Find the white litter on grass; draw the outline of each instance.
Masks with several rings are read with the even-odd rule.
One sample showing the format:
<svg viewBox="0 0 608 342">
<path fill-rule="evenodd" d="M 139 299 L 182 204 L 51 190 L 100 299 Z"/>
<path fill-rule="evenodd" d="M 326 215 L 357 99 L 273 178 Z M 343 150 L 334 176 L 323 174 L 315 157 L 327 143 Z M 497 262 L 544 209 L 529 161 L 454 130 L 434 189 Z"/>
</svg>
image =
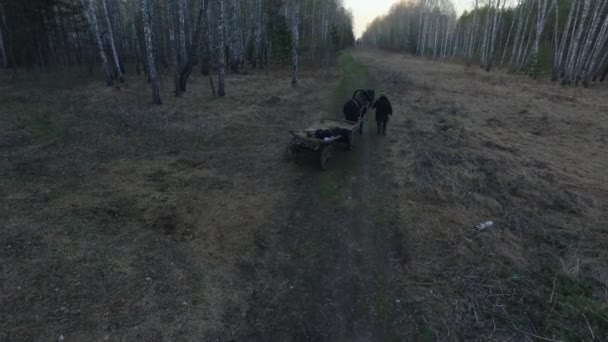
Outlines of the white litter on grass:
<svg viewBox="0 0 608 342">
<path fill-rule="evenodd" d="M 485 230 L 485 229 L 490 227 L 493 226 L 494 223 L 491 221 L 487 221 L 482 223 L 481 223 L 475 226 L 475 230 L 478 232 Z"/>
</svg>

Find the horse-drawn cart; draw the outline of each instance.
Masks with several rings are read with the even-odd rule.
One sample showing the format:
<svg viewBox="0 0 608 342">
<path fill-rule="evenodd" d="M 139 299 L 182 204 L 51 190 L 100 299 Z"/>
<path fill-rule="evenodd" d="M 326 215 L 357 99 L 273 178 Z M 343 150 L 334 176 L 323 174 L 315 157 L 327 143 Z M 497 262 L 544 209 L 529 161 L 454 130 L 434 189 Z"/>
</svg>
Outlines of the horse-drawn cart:
<svg viewBox="0 0 608 342">
<path fill-rule="evenodd" d="M 325 170 L 335 148 L 335 144 L 339 142 L 346 144 L 346 148 L 350 150 L 353 145 L 354 138 L 357 132 L 362 136 L 364 123 L 368 120 L 367 111 L 373 101 L 373 92 L 362 90 L 356 90 L 351 101 L 355 101 L 358 106 L 356 116 L 348 116 L 345 112 L 345 116 L 352 118 L 356 118 L 356 120 L 322 119 L 308 128 L 303 130 L 291 130 L 292 139 L 288 151 L 293 158 L 303 151 L 311 151 L 317 154 L 317 158 L 321 169 Z"/>
</svg>

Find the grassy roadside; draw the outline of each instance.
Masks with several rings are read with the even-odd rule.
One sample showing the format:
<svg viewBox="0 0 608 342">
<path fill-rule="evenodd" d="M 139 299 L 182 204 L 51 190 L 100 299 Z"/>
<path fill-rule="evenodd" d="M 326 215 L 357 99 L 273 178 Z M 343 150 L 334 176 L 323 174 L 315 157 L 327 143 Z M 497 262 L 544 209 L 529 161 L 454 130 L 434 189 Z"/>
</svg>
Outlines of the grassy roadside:
<svg viewBox="0 0 608 342">
<path fill-rule="evenodd" d="M 540 95 L 550 92 L 540 83 L 522 93 L 520 79 L 488 78 L 463 73 L 460 69 L 396 55 L 363 52 L 355 57 L 362 58 L 379 81 L 386 82 L 388 94 L 400 94 L 393 103 L 403 115 L 396 115 L 391 127 L 394 139 L 391 159 L 399 189 L 395 191 L 401 217 L 408 223 L 413 251 L 400 283 L 405 287 L 411 330 L 418 332 L 418 339 L 509 340 L 545 340 L 564 341 L 605 340 L 608 320 L 606 293 L 606 210 L 598 205 L 606 195 L 600 164 L 604 162 L 591 142 L 597 133 L 591 129 L 577 129 L 593 119 L 600 128 L 603 122 L 590 104 L 594 103 L 582 93 L 560 90 L 560 96 L 577 99 L 575 104 L 563 102 L 557 105 Z M 487 219 L 495 221 L 493 228 L 475 233 L 473 226 Z M 477 97 L 482 90 L 487 92 L 489 98 Z M 581 158 L 561 158 L 581 153 Z M 578 170 L 586 170 L 582 177 Z"/>
<path fill-rule="evenodd" d="M 242 328 L 250 305 L 251 280 L 259 267 L 257 255 L 270 248 L 265 241 L 286 218 L 290 202 L 284 200 L 294 183 L 305 171 L 280 160 L 289 128 L 302 126 L 330 102 L 322 89 L 330 89 L 335 82 L 303 67 L 298 89 L 293 89 L 281 71 L 274 70 L 227 77 L 227 87 L 235 96 L 208 102 L 208 80 L 194 77 L 186 95 L 175 99 L 165 87 L 163 106 L 150 106 L 148 84 L 133 76 L 118 88 L 106 88 L 99 82 L 76 77 L 72 85 L 68 79 L 59 86 L 40 78 L 22 79 L 0 86 L 0 158 L 5 163 L 0 170 L 0 225 L 3 235 L 0 252 L 0 318 L 0 341 L 56 340 L 61 334 L 69 341 L 107 340 L 156 341 L 228 339 L 232 335 L 249 333 Z M 280 134 L 268 134 L 269 127 Z"/>
</svg>

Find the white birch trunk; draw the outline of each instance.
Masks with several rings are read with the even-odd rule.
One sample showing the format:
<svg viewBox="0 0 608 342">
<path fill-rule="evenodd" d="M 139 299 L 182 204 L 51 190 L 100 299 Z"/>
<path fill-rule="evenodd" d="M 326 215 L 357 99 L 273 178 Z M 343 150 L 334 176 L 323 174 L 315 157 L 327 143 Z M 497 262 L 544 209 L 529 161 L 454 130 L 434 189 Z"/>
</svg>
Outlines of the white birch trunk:
<svg viewBox="0 0 608 342">
<path fill-rule="evenodd" d="M 175 29 L 175 20 L 176 16 L 175 5 L 175 0 L 167 0 L 167 25 L 169 36 L 169 40 L 171 55 L 171 62 L 173 70 L 174 82 L 175 87 L 174 92 L 175 96 L 179 96 L 181 92 L 180 88 L 179 75 L 180 66 L 179 63 L 178 42 L 176 38 Z"/>
<path fill-rule="evenodd" d="M 101 59 L 107 86 L 111 86 L 113 83 L 108 61 L 107 56 L 105 52 L 99 31 L 98 23 L 97 18 L 93 4 L 93 0 L 81 0 L 85 16 L 87 22 L 95 43 L 97 47 L 100 58 Z"/>
<path fill-rule="evenodd" d="M 470 66 L 472 63 L 477 34 L 478 34 L 478 0 L 475 0 L 475 4 L 473 21 L 472 28 L 470 36 L 469 48 L 467 62 L 467 66 Z"/>
<path fill-rule="evenodd" d="M 591 78 L 594 77 L 597 72 L 598 64 L 601 66 L 598 62 L 603 50 L 605 56 L 604 57 L 608 54 L 605 50 L 608 39 L 608 16 L 606 16 L 599 32 L 597 38 L 592 55 L 589 62 L 586 66 L 585 71 L 583 77 L 583 86 L 587 87 Z"/>
<path fill-rule="evenodd" d="M 562 63 L 565 49 L 568 38 L 569 33 L 576 6 L 576 1 L 572 1 L 569 12 L 559 45 L 555 52 L 554 59 L 553 71 L 552 76 L 552 80 L 555 81 L 559 78 L 562 68 Z"/>
<path fill-rule="evenodd" d="M 132 38 L 132 42 L 136 63 L 136 72 L 139 76 L 141 72 L 140 70 L 141 50 L 139 40 L 137 34 L 135 23 L 136 13 L 135 8 L 135 4 L 132 2 L 130 2 L 130 6 L 131 22 L 130 26 Z"/>
<path fill-rule="evenodd" d="M 515 22 L 515 18 L 513 18 L 508 34 L 506 43 L 505 44 L 503 50 L 502 58 L 501 59 L 499 68 L 502 68 L 505 58 L 508 46 L 509 46 L 509 44 L 512 32 Z M 521 3 L 521 0 L 518 1 L 518 7 Z"/>
<path fill-rule="evenodd" d="M 495 11 L 493 19 L 492 28 L 489 45 L 489 50 L 488 55 L 486 61 L 486 65 L 485 67 L 486 71 L 490 71 L 494 59 L 495 43 L 498 26 L 498 20 L 500 9 L 500 0 L 497 0 L 495 8 Z"/>
<path fill-rule="evenodd" d="M 292 45 L 293 72 L 292 79 L 292 86 L 296 86 L 298 82 L 298 75 L 299 53 L 299 37 L 300 5 L 300 0 L 295 0 L 294 8 L 293 12 L 292 33 L 293 38 Z"/>
<path fill-rule="evenodd" d="M 121 71 L 120 58 L 116 46 L 114 32 L 110 18 L 109 12 L 106 0 L 102 0 L 102 7 L 108 32 L 109 40 L 115 66 L 115 70 L 121 83 L 124 82 L 124 76 Z"/>
<path fill-rule="evenodd" d="M 590 8 L 591 0 L 584 0 L 583 10 L 579 26 L 577 30 L 576 35 L 572 42 L 570 52 L 571 50 L 571 56 L 568 67 L 568 73 L 566 83 L 569 83 L 575 80 L 577 76 L 575 72 L 576 70 L 576 63 L 578 59 L 579 55 L 579 47 L 582 36 L 584 29 L 585 19 L 588 17 Z"/>
<path fill-rule="evenodd" d="M 153 99 L 153 103 L 159 105 L 163 103 L 160 96 L 160 86 L 156 68 L 156 61 L 153 40 L 153 34 L 151 26 L 151 20 L 150 11 L 148 3 L 148 0 L 141 0 L 141 9 L 144 32 L 146 51 L 147 51 L 148 67 L 149 78 L 151 82 Z"/>
<path fill-rule="evenodd" d="M 184 67 L 187 61 L 187 54 L 186 27 L 185 23 L 186 17 L 186 5 L 185 0 L 178 0 L 178 16 L 179 48 L 179 54 L 178 52 L 179 57 L 180 69 Z"/>
<path fill-rule="evenodd" d="M 217 39 L 218 61 L 218 96 L 223 97 L 225 96 L 225 70 L 226 66 L 225 49 L 225 39 L 224 16 L 224 0 L 216 0 L 217 8 Z"/>
<path fill-rule="evenodd" d="M 7 68 L 8 66 L 8 62 L 4 40 L 3 35 L 4 37 L 4 33 L 2 29 L 2 27 L 0 24 L 0 68 Z"/>
<path fill-rule="evenodd" d="M 589 63 L 588 57 L 591 51 L 596 34 L 599 26 L 600 20 L 600 16 L 604 11 L 606 3 L 606 0 L 600 0 L 595 9 L 593 17 L 589 28 L 587 34 L 583 48 L 579 60 L 578 60 L 575 73 L 576 73 L 577 80 L 583 76 L 582 74 L 585 67 Z"/>
</svg>

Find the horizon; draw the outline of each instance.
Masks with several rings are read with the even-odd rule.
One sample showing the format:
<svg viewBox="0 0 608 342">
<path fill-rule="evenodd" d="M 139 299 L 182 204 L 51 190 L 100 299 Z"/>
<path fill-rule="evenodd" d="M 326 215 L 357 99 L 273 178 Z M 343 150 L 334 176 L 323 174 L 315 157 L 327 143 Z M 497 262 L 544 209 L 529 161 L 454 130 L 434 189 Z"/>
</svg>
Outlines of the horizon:
<svg viewBox="0 0 608 342">
<path fill-rule="evenodd" d="M 356 38 L 360 38 L 367 27 L 367 25 L 373 21 L 376 17 L 387 14 L 393 4 L 397 3 L 401 0 L 377 0 L 373 1 L 367 0 L 344 0 L 344 6 L 352 11 L 354 22 L 354 33 Z M 472 1 L 470 0 L 457 0 L 453 1 L 456 12 L 458 16 L 471 7 Z"/>
</svg>

